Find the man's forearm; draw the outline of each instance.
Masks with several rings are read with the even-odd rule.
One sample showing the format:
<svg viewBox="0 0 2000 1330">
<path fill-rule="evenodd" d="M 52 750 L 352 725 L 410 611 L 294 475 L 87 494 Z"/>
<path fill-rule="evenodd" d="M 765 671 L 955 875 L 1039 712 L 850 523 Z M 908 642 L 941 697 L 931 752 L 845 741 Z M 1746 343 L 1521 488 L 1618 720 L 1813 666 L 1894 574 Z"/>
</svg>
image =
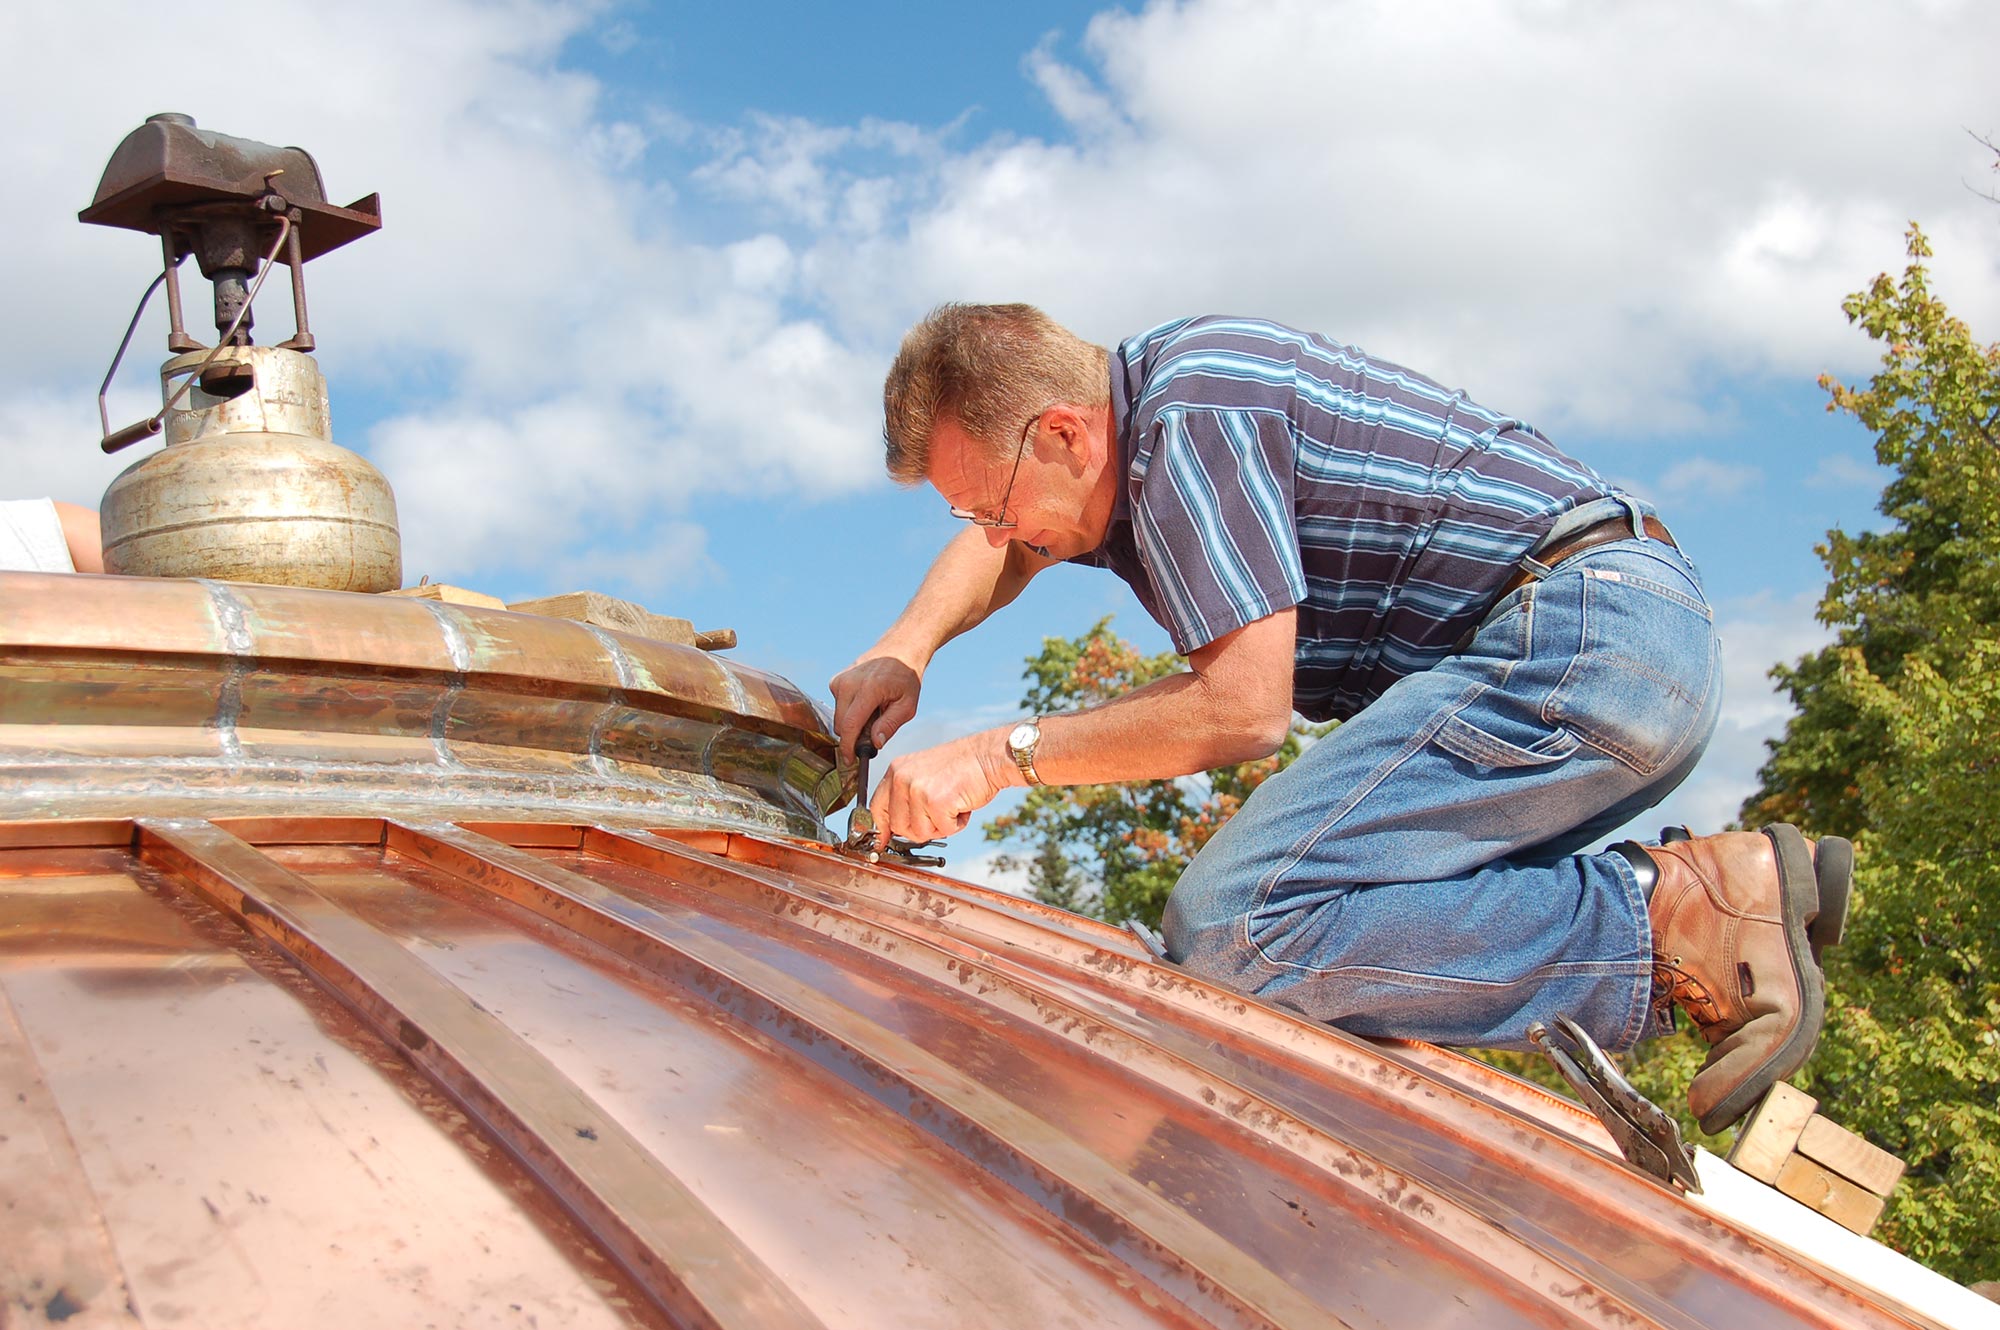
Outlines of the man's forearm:
<svg viewBox="0 0 2000 1330">
<path fill-rule="evenodd" d="M 1163 677 L 1098 707 L 1045 718 L 1035 760 L 1036 773 L 1046 784 L 1067 785 L 1172 778 L 1267 756 L 1282 744 L 1290 724 L 1289 710 L 1280 715 L 1243 705 L 1242 699 L 1223 695 L 1193 672 Z M 991 731 L 1003 754 L 1010 726 Z"/>
<path fill-rule="evenodd" d="M 1291 660 L 1296 638 L 1296 612 L 1288 608 L 1225 635 L 1190 654 L 1191 671 L 1155 681 L 1094 709 L 1045 718 L 1033 762 L 1044 783 L 1068 785 L 1176 777 L 1269 755 L 1283 742 L 1291 720 Z M 916 840 L 955 833 L 1003 788 L 1026 783 L 1007 747 L 1011 725 L 980 732 L 892 761 L 871 802 L 878 830 Z"/>
</svg>

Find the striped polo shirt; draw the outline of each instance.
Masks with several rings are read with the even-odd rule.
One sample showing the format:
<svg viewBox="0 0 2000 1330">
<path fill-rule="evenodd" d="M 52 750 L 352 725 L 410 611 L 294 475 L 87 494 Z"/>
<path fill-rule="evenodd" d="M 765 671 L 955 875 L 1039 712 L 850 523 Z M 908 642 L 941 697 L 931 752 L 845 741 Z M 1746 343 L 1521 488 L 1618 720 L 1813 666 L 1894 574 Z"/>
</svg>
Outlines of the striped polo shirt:
<svg viewBox="0 0 2000 1330">
<path fill-rule="evenodd" d="M 1104 545 L 1074 560 L 1116 572 L 1185 654 L 1286 607 L 1298 606 L 1293 705 L 1314 721 L 1351 717 L 1396 681 L 1443 660 L 1490 609 L 1503 583 L 1559 515 L 1612 489 L 1528 425 L 1483 407 L 1427 378 L 1343 344 L 1266 321 L 1210 316 L 1169 323 L 1121 343 L 1111 365 L 1112 408 L 1124 480 Z"/>
</svg>

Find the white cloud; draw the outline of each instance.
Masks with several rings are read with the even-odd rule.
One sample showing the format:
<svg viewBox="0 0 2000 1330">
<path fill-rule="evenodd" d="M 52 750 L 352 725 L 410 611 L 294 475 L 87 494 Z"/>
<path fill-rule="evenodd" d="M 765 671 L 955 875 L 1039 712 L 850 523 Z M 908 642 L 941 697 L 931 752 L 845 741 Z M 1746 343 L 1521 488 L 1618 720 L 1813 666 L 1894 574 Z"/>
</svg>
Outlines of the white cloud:
<svg viewBox="0 0 2000 1330">
<path fill-rule="evenodd" d="M 1697 498 L 1713 501 L 1724 500 L 1743 493 L 1761 481 L 1763 474 L 1759 468 L 1747 465 L 1721 462 L 1709 458 L 1692 457 L 1673 464 L 1662 475 L 1654 488 L 1659 496 L 1666 499 Z"/>
<path fill-rule="evenodd" d="M 208 129 L 312 149 L 338 202 L 375 189 L 384 196 L 384 231 L 310 266 L 308 280 L 339 441 L 369 453 L 397 487 L 410 568 L 472 585 L 505 569 L 602 565 L 607 531 L 644 543 L 664 523 L 698 572 L 702 537 L 686 520 L 692 498 L 757 485 L 833 494 L 875 481 L 875 360 L 796 308 L 796 261 L 784 240 L 754 234 L 716 246 L 675 235 L 672 186 L 641 170 L 650 137 L 677 132 L 672 116 L 630 121 L 606 115 L 597 84 L 561 66 L 564 41 L 590 27 L 599 6 L 540 0 L 411 6 L 365 1 L 285 14 L 286 42 L 315 56 L 287 68 L 285 98 L 247 101 L 162 72 L 210 68 L 209 30 L 268 24 L 268 6 L 218 3 L 194 26 L 147 5 L 120 6 L 117 23 L 84 23 L 67 7 L 15 7 L 0 23 L 0 105 L 38 128 L 0 147 L 13 205 L 0 222 L 6 252 L 35 259 L 14 270 L 12 314 L 0 336 L 0 423 L 10 447 L 35 446 L 35 462 L 8 483 L 88 499 L 117 471 L 96 454 L 91 392 L 126 310 L 157 264 L 157 244 L 74 223 L 113 147 L 149 112 L 188 110 Z M 142 413 L 164 326 L 156 303 L 128 361 L 120 421 Z M 343 403 L 368 390 L 404 405 L 368 435 L 344 422 Z M 266 334 L 285 325 L 282 282 L 259 307 Z M 886 128 L 827 134 L 892 147 L 905 141 Z M 205 282 L 189 280 L 190 323 L 200 328 Z"/>
<path fill-rule="evenodd" d="M 182 108 L 217 130 L 313 149 L 338 200 L 380 189 L 386 229 L 308 269 L 335 410 L 365 390 L 405 404 L 368 437 L 348 426 L 337 437 L 370 452 L 399 488 L 414 565 L 463 582 L 521 563 L 526 529 L 540 558 L 582 560 L 649 522 L 693 524 L 701 495 L 751 488 L 833 495 L 880 482 L 876 395 L 886 354 L 907 320 L 942 298 L 1031 299 L 1104 340 L 1191 309 L 1264 312 L 1364 342 L 1551 426 L 1646 432 L 1698 425 L 1711 413 L 1698 388 L 1713 367 L 1797 375 L 1864 368 L 1873 352 L 1835 313 L 1840 296 L 1900 261 L 1902 221 L 1920 217 L 1938 243 L 1937 285 L 1976 328 L 2000 321 L 2000 225 L 1964 182 L 1987 180 L 1988 156 L 1962 129 L 1991 121 L 1987 53 L 2000 48 L 2000 8 L 1985 4 L 1778 0 L 1708 10 L 1559 0 L 1188 0 L 1099 14 L 1071 64 L 1047 44 L 1023 52 L 1023 70 L 1065 125 L 1052 139 L 869 119 L 846 125 L 752 113 L 727 126 L 689 124 L 666 89 L 616 113 L 598 83 L 563 63 L 573 37 L 629 47 L 634 15 L 563 0 L 366 1 L 284 11 L 286 43 L 314 56 L 285 67 L 282 98 L 187 74 L 213 67 L 212 30 L 261 31 L 272 11 L 247 0 L 216 0 L 200 24 L 136 3 L 10 7 L 0 22 L 0 110 L 35 129 L 0 143 L 10 318 L 0 330 L 0 429 L 31 462 L 9 482 L 85 498 L 117 469 L 94 453 L 90 392 L 156 253 L 145 240 L 74 223 L 113 145 L 151 111 Z M 126 392 L 135 413 L 160 342 L 157 316 L 137 341 Z M 682 179 L 660 176 L 651 147 L 712 148 L 711 161 Z M 1662 484 L 1740 483 L 1742 471 L 1669 474 Z M 282 296 L 260 313 L 281 327 Z"/>
<path fill-rule="evenodd" d="M 2000 311 L 1991 279 L 2000 247 L 1990 208 L 1960 184 L 1985 161 L 1961 128 L 1989 111 L 1984 54 L 2000 45 L 2000 12 L 1974 3 L 1928 6 L 1746 4 L 1719 14 L 1662 6 L 1384 0 L 1200 0 L 1102 14 L 1089 27 L 1090 67 L 1063 66 L 1041 48 L 1028 70 L 1071 131 L 1062 141 L 994 139 L 941 162 L 935 203 L 917 208 L 891 244 L 825 238 L 815 253 L 832 301 L 876 291 L 911 313 L 944 294 L 1032 298 L 1105 339 L 1194 308 L 1268 312 L 1361 341 L 1543 418 L 1633 431 L 1699 422 L 1708 412 L 1695 389 L 1710 366 L 1801 375 L 1856 362 L 1866 350 L 1836 315 L 1840 296 L 1899 260 L 1902 221 L 1915 215 L 1956 246 L 1948 290 L 1975 319 Z"/>
</svg>

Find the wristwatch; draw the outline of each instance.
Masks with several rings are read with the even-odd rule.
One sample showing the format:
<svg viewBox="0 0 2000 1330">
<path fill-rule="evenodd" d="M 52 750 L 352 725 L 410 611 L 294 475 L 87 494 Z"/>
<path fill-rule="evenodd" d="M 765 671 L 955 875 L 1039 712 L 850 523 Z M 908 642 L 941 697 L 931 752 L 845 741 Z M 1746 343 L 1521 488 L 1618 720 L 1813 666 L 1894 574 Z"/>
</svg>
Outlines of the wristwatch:
<svg viewBox="0 0 2000 1330">
<path fill-rule="evenodd" d="M 1016 725 L 1007 738 L 1008 752 L 1031 786 L 1038 786 L 1044 783 L 1036 772 L 1033 761 L 1041 736 L 1038 719 L 1031 719 Z"/>
</svg>

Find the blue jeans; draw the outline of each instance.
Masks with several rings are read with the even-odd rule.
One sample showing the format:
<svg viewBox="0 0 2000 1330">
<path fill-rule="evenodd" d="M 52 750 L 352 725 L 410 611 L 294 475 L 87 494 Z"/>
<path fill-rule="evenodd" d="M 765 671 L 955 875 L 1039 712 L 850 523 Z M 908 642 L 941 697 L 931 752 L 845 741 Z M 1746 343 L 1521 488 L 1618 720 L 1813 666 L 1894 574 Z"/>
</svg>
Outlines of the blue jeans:
<svg viewBox="0 0 2000 1330">
<path fill-rule="evenodd" d="M 1665 797 L 1695 766 L 1716 724 L 1720 701 L 1719 645 L 1696 572 L 1676 549 L 1635 529 L 1634 537 L 1594 547 L 1560 564 L 1498 602 L 1463 652 L 1398 683 L 1257 790 L 1188 867 L 1167 905 L 1162 929 L 1169 955 L 1195 973 L 1357 1033 L 1467 1046 L 1526 1048 L 1527 1024 L 1562 1012 L 1609 1049 L 1627 1049 L 1648 1032 L 1652 940 L 1645 902 L 1630 864 L 1619 854 L 1578 852 Z"/>
</svg>

